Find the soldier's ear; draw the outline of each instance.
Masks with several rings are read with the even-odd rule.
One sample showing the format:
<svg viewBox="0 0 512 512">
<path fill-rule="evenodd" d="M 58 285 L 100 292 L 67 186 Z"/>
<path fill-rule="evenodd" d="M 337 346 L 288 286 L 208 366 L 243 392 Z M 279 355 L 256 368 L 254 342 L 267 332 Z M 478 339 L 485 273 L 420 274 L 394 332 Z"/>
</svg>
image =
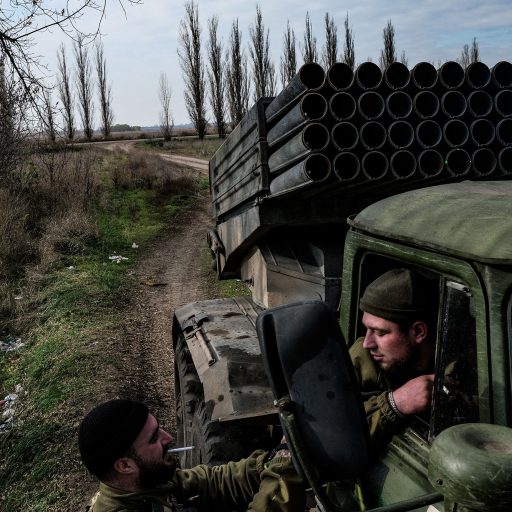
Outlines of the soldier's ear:
<svg viewBox="0 0 512 512">
<path fill-rule="evenodd" d="M 121 474 L 126 475 L 132 474 L 137 471 L 138 468 L 134 460 L 128 457 L 123 457 L 118 459 L 117 459 L 113 466 L 116 471 Z"/>
<path fill-rule="evenodd" d="M 427 339 L 428 333 L 428 328 L 426 323 L 422 321 L 417 321 L 413 323 L 411 327 L 411 331 L 413 335 L 415 340 L 418 344 L 423 342 Z"/>
</svg>

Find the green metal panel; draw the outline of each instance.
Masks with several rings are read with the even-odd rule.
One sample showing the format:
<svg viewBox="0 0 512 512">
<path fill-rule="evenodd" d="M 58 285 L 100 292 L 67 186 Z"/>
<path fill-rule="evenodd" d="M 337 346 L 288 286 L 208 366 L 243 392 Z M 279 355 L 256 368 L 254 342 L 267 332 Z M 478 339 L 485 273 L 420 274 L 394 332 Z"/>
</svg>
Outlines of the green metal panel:
<svg viewBox="0 0 512 512">
<path fill-rule="evenodd" d="M 476 182 L 466 181 L 461 183 L 435 186 L 404 193 L 384 199 L 366 208 L 350 223 L 353 227 L 388 238 L 432 248 L 441 252 L 487 263 L 512 264 L 512 181 Z"/>
</svg>

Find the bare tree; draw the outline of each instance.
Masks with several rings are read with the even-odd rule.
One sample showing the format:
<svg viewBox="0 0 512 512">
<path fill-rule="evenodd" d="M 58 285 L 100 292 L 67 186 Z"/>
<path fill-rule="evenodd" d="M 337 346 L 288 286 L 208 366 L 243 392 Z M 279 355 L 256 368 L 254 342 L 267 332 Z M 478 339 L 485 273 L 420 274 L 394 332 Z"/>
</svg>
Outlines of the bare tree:
<svg viewBox="0 0 512 512">
<path fill-rule="evenodd" d="M 208 73 L 210 105 L 214 116 L 219 138 L 225 137 L 226 132 L 225 109 L 225 80 L 223 71 L 224 63 L 222 52 L 222 45 L 218 38 L 218 16 L 213 16 L 208 22 L 209 37 L 208 50 L 209 69 Z"/>
<path fill-rule="evenodd" d="M 265 27 L 262 20 L 262 13 L 258 4 L 256 7 L 256 17 L 254 25 L 249 28 L 251 43 L 249 48 L 252 62 L 253 77 L 255 82 L 254 99 L 256 102 L 260 97 L 271 96 L 275 96 L 275 68 L 270 56 L 269 31 L 265 31 Z"/>
<path fill-rule="evenodd" d="M 94 111 L 93 96 L 92 73 L 88 50 L 84 43 L 83 39 L 79 37 L 74 46 L 74 50 L 76 63 L 76 82 L 78 97 L 79 110 L 84 134 L 87 139 L 91 140 L 94 132 L 93 123 Z"/>
<path fill-rule="evenodd" d="M 355 59 L 354 40 L 352 28 L 349 25 L 349 18 L 347 13 L 344 23 L 345 34 L 343 52 L 342 62 L 346 63 L 353 71 L 355 67 Z"/>
<path fill-rule="evenodd" d="M 0 51 L 0 183 L 11 177 L 11 173 L 15 169 L 19 156 L 18 146 L 17 142 L 20 140 L 19 121 L 19 110 L 15 107 L 19 106 L 19 101 L 17 97 L 16 86 L 8 78 L 3 56 Z"/>
<path fill-rule="evenodd" d="M 51 142 L 55 142 L 56 138 L 56 134 L 55 105 L 53 104 L 52 93 L 52 88 L 46 88 L 43 90 L 44 108 L 45 116 L 43 122 L 44 128 Z"/>
<path fill-rule="evenodd" d="M 304 44 L 301 49 L 304 63 L 314 62 L 318 62 L 318 55 L 316 38 L 313 36 L 311 20 L 310 19 L 308 11 L 306 14 L 306 29 L 304 35 Z"/>
<path fill-rule="evenodd" d="M 112 105 L 112 96 L 111 87 L 107 81 L 107 70 L 106 61 L 104 54 L 103 44 L 99 41 L 95 47 L 95 62 L 97 77 L 97 82 L 100 104 L 101 128 L 104 136 L 109 137 L 114 117 Z"/>
<path fill-rule="evenodd" d="M 75 135 L 74 102 L 71 87 L 71 81 L 70 72 L 68 69 L 65 49 L 63 44 L 61 44 L 57 53 L 58 61 L 58 70 L 59 78 L 58 89 L 62 107 L 63 122 L 65 134 L 68 140 L 72 140 Z"/>
<path fill-rule="evenodd" d="M 406 66 L 408 67 L 408 59 L 406 55 L 405 50 L 402 50 L 400 58 L 400 62 Z"/>
<path fill-rule="evenodd" d="M 172 92 L 168 80 L 166 73 L 162 72 L 159 77 L 159 91 L 158 91 L 161 109 L 160 114 L 160 128 L 163 136 L 166 141 L 170 141 L 172 139 L 174 124 L 171 108 L 171 96 Z"/>
<path fill-rule="evenodd" d="M 456 60 L 465 69 L 472 63 L 480 61 L 479 54 L 479 47 L 475 36 L 472 42 L 471 47 L 467 44 L 464 45 L 460 58 Z"/>
<path fill-rule="evenodd" d="M 227 70 L 226 74 L 228 107 L 232 128 L 240 122 L 247 112 L 249 100 L 249 80 L 247 71 L 247 59 L 242 48 L 242 34 L 238 26 L 238 20 L 233 22 L 230 35 L 230 44 L 227 57 Z"/>
<path fill-rule="evenodd" d="M 189 0 L 185 5 L 185 17 L 180 24 L 180 47 L 178 50 L 178 54 L 185 84 L 185 90 L 184 95 L 187 111 L 192 122 L 195 127 L 200 140 L 204 139 L 207 126 L 205 100 L 205 71 L 201 53 L 201 28 L 199 22 L 198 11 L 198 7 L 193 0 Z"/>
<path fill-rule="evenodd" d="M 50 2 L 38 0 L 18 0 L 5 3 L 0 10 L 0 50 L 5 58 L 4 63 L 12 77 L 13 85 L 20 88 L 39 114 L 44 115 L 40 110 L 40 94 L 44 87 L 42 76 L 45 72 L 40 63 L 40 56 L 34 52 L 36 41 L 38 35 L 51 29 L 59 29 L 66 35 L 76 39 L 80 37 L 91 39 L 98 33 L 107 8 L 107 0 L 85 0 L 78 2 L 66 2 L 61 6 L 52 6 Z M 80 30 L 80 21 L 82 17 L 90 22 L 92 13 L 98 17 L 94 29 L 86 32 Z M 135 4 L 142 3 L 141 0 L 118 0 L 123 10 L 125 3 Z"/>
<path fill-rule="evenodd" d="M 394 27 L 390 19 L 388 21 L 386 26 L 383 30 L 383 35 L 384 47 L 380 54 L 379 61 L 379 65 L 383 71 L 390 63 L 398 61 L 397 60 L 395 42 L 395 34 Z"/>
<path fill-rule="evenodd" d="M 474 37 L 472 42 L 470 55 L 471 59 L 471 63 L 479 62 L 480 60 L 479 45 L 478 45 L 476 37 Z"/>
<path fill-rule="evenodd" d="M 325 22 L 325 44 L 323 48 L 322 57 L 322 61 L 325 68 L 328 69 L 337 61 L 338 46 L 337 37 L 337 27 L 332 17 L 330 17 L 329 13 L 326 13 L 324 18 Z"/>
<path fill-rule="evenodd" d="M 297 72 L 296 47 L 296 41 L 294 32 L 290 25 L 289 20 L 287 23 L 287 29 L 284 34 L 283 39 L 283 53 L 280 60 L 280 73 L 282 86 L 283 88 L 293 79 Z"/>
</svg>

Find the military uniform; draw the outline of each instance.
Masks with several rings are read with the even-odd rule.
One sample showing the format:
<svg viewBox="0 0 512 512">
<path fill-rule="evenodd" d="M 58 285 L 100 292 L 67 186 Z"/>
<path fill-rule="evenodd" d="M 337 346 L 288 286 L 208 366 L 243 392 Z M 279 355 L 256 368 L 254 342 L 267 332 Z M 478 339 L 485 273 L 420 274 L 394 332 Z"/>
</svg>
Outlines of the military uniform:
<svg viewBox="0 0 512 512">
<path fill-rule="evenodd" d="M 129 492 L 117 490 L 101 482 L 99 494 L 88 512 L 146 512 L 206 511 L 210 512 L 223 511 L 242 511 L 265 512 L 279 511 L 286 512 L 303 511 L 305 507 L 305 491 L 302 481 L 295 471 L 289 458 L 275 458 L 267 463 L 268 454 L 257 450 L 246 459 L 214 467 L 199 465 L 191 469 L 178 469 L 173 478 L 168 484 L 151 491 Z"/>
<path fill-rule="evenodd" d="M 364 403 L 364 406 L 367 417 L 372 443 L 376 446 L 382 446 L 388 442 L 392 435 L 402 428 L 405 424 L 407 420 L 396 413 L 391 407 L 387 398 L 388 391 L 399 386 L 393 386 L 383 370 L 376 365 L 368 352 L 363 346 L 363 342 L 364 338 L 359 338 L 350 349 L 350 354 Z"/>
</svg>

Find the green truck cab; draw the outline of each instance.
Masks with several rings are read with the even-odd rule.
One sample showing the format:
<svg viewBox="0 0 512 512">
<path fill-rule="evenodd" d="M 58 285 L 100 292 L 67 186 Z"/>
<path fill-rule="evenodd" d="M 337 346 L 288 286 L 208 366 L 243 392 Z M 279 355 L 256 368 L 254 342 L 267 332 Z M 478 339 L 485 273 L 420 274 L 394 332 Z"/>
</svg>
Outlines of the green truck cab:
<svg viewBox="0 0 512 512">
<path fill-rule="evenodd" d="M 430 418 L 417 418 L 405 432 L 394 437 L 379 461 L 365 476 L 367 492 L 366 501 L 371 506 L 392 503 L 433 491 L 428 476 L 428 461 L 432 441 L 443 431 L 453 425 L 476 422 L 511 427 L 511 366 L 510 351 L 512 338 L 512 182 L 474 182 L 468 181 L 412 191 L 382 200 L 367 208 L 349 222 L 350 226 L 345 245 L 340 323 L 346 340 L 354 340 L 362 334 L 361 313 L 358 308 L 358 301 L 367 284 L 390 268 L 413 268 L 439 281 L 439 306 L 434 393 Z M 447 368 L 455 362 L 458 367 L 458 390 L 451 390 L 445 378 Z M 465 464 L 472 465 L 475 479 L 483 469 L 477 461 L 466 460 Z M 432 505 L 429 510 L 444 510 L 442 506 Z M 495 491 L 489 486 L 489 497 L 495 496 Z"/>
<path fill-rule="evenodd" d="M 512 510 L 512 362 L 512 138 L 512 63 L 499 63 L 491 70 L 481 63 L 465 71 L 454 61 L 436 71 L 430 63 L 420 63 L 410 71 L 398 62 L 382 73 L 374 63 L 362 63 L 354 73 L 340 62 L 325 73 L 317 64 L 307 64 L 276 98 L 261 98 L 210 160 L 210 186 L 215 225 L 207 237 L 218 279 L 239 279 L 247 283 L 251 296 L 200 301 L 177 308 L 173 321 L 178 444 L 196 448 L 181 455 L 181 465 L 216 464 L 247 455 L 253 448 L 271 448 L 279 441 L 283 427 L 297 466 L 316 495 L 319 510 L 458 512 Z M 428 417 L 417 417 L 378 451 L 370 449 L 366 421 L 347 349 L 363 332 L 359 300 L 367 284 L 391 268 L 412 268 L 438 285 L 439 299 L 433 399 Z M 391 81 L 396 72 L 404 79 Z"/>
</svg>

